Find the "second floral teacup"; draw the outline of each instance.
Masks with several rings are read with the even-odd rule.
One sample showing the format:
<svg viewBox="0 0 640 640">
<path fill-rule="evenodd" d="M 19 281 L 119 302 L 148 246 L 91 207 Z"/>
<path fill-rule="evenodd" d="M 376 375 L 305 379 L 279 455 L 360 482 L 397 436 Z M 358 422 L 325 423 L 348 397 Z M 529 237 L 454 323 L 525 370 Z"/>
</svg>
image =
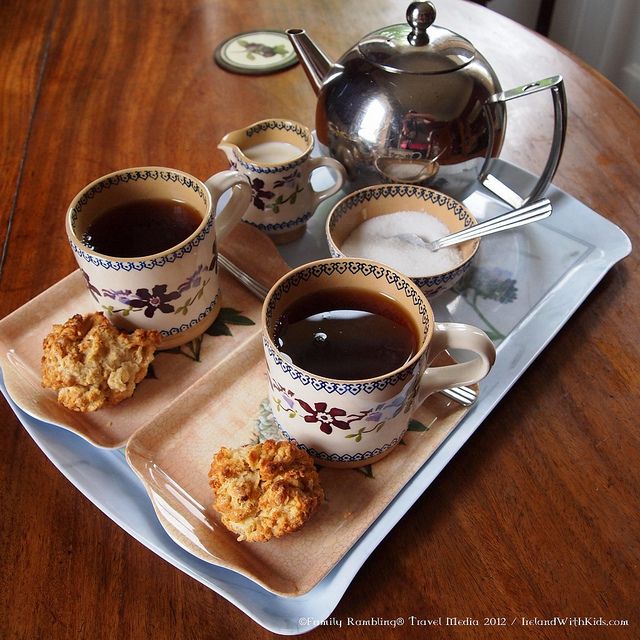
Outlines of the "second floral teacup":
<svg viewBox="0 0 640 640">
<path fill-rule="evenodd" d="M 252 186 L 252 202 L 243 219 L 267 234 L 279 245 L 296 239 L 304 233 L 307 223 L 320 203 L 338 191 L 346 179 L 344 167 L 334 159 L 326 157 L 311 157 L 314 141 L 311 131 L 303 125 L 294 121 L 281 119 L 267 119 L 229 133 L 223 137 L 218 147 L 226 154 L 231 168 L 247 176 Z M 329 169 L 333 179 L 333 185 L 318 191 L 314 190 L 311 181 L 312 172 L 321 167 Z"/>
<path fill-rule="evenodd" d="M 401 441 L 413 413 L 429 395 L 444 388 L 476 383 L 488 373 L 495 359 L 495 348 L 485 332 L 466 324 L 436 322 L 431 308 L 423 293 L 409 278 L 390 268 L 372 261 L 353 258 L 333 258 L 303 265 L 285 275 L 270 291 L 263 306 L 262 328 L 269 383 L 269 397 L 274 417 L 284 435 L 313 456 L 321 466 L 354 467 L 370 464 L 385 456 Z M 474 358 L 456 364 L 433 366 L 434 357 L 446 349 L 458 349 L 474 353 Z"/>
</svg>

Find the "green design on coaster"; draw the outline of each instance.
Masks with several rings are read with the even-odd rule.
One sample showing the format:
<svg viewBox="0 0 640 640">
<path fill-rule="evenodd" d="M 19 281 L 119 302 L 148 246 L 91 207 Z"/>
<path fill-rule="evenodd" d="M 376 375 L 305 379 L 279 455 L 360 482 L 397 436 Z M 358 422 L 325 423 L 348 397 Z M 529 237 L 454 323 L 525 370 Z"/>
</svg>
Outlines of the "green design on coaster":
<svg viewBox="0 0 640 640">
<path fill-rule="evenodd" d="M 240 33 L 222 42 L 215 51 L 214 58 L 217 64 L 225 69 L 236 73 L 260 75 L 275 72 L 297 64 L 298 58 L 286 33 L 274 30 L 263 30 Z"/>
</svg>

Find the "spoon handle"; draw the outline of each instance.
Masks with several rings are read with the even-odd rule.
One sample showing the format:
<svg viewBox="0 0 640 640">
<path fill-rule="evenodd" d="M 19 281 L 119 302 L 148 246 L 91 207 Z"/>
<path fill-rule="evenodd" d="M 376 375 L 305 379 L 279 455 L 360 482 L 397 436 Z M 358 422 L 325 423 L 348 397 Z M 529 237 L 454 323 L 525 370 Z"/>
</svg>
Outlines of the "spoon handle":
<svg viewBox="0 0 640 640">
<path fill-rule="evenodd" d="M 463 230 L 446 236 L 434 242 L 431 247 L 435 250 L 454 245 L 478 237 L 513 228 L 549 217 L 552 212 L 552 205 L 547 198 L 532 203 Z"/>
</svg>

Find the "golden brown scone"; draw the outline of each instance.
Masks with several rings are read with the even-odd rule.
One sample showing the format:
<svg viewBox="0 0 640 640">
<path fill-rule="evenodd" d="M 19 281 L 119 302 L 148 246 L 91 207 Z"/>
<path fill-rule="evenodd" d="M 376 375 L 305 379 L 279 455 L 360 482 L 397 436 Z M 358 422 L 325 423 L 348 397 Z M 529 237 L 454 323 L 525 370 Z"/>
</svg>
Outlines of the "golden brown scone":
<svg viewBox="0 0 640 640">
<path fill-rule="evenodd" d="M 231 531 L 238 534 L 238 541 L 264 541 L 299 530 L 325 498 L 311 456 L 288 441 L 268 440 L 260 444 L 249 445 L 236 449 L 222 447 L 213 459 L 208 476 L 215 495 L 214 508 L 220 513 L 223 524 Z"/>
<path fill-rule="evenodd" d="M 43 355 L 41 361 L 42 383 L 44 387 L 58 391 L 58 401 L 69 409 L 82 412 L 94 411 L 106 405 L 116 404 L 132 395 L 136 386 L 145 376 L 160 340 L 160 334 L 156 331 L 136 330 L 131 334 L 118 330 L 100 311 L 84 316 L 77 314 L 68 319 L 64 324 L 55 324 L 43 342 Z"/>
</svg>

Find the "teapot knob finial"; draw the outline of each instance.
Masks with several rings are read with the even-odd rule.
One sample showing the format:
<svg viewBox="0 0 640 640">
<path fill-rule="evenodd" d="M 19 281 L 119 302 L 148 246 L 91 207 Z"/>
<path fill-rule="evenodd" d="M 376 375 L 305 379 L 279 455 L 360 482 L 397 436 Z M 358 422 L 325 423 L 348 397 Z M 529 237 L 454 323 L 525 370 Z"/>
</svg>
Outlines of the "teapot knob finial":
<svg viewBox="0 0 640 640">
<path fill-rule="evenodd" d="M 427 29 L 435 21 L 436 13 L 435 6 L 430 1 L 423 1 L 421 2 L 413 2 L 407 7 L 406 18 L 408 23 L 412 30 L 407 37 L 410 44 L 414 46 L 422 46 L 428 44 L 429 40 Z"/>
</svg>

